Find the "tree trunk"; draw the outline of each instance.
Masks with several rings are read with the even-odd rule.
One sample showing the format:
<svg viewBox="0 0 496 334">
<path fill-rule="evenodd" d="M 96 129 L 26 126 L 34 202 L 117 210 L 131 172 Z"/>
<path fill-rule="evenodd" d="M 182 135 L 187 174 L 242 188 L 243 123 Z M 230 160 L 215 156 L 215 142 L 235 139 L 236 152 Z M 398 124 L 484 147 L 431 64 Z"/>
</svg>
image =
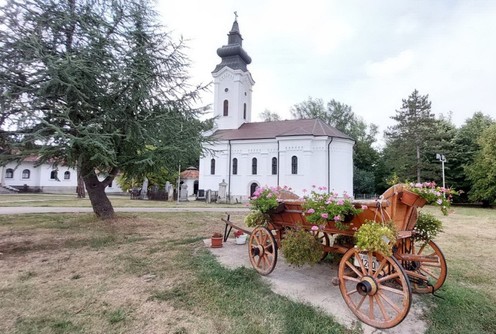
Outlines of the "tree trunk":
<svg viewBox="0 0 496 334">
<path fill-rule="evenodd" d="M 420 148 L 418 142 L 416 145 L 416 152 L 417 164 L 416 169 L 417 179 L 417 183 L 420 183 L 421 181 L 421 176 L 420 159 Z"/>
<path fill-rule="evenodd" d="M 100 218 L 105 219 L 110 219 L 114 217 L 114 210 L 112 205 L 105 192 L 105 188 L 111 183 L 117 174 L 118 170 L 115 167 L 103 181 L 99 180 L 93 168 L 86 166 L 82 164 L 81 169 L 83 176 L 84 181 L 94 213 Z"/>
<path fill-rule="evenodd" d="M 81 174 L 80 168 L 78 168 L 77 173 L 77 189 L 76 187 L 77 197 L 80 198 L 85 198 L 86 193 L 85 191 L 85 187 L 84 180 Z"/>
</svg>

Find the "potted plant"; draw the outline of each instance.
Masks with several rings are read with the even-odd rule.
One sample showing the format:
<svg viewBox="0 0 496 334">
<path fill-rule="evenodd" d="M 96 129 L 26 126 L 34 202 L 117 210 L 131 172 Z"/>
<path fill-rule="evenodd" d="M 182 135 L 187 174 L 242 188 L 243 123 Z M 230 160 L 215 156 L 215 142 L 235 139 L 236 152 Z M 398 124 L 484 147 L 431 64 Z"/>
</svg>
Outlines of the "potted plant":
<svg viewBox="0 0 496 334">
<path fill-rule="evenodd" d="M 250 200 L 251 209 L 259 211 L 264 214 L 266 214 L 284 210 L 284 205 L 279 199 L 279 193 L 285 188 L 277 187 L 257 187 Z"/>
<path fill-rule="evenodd" d="M 437 234 L 442 231 L 442 222 L 433 215 L 429 213 L 419 212 L 416 224 L 413 230 L 414 232 L 414 236 L 415 240 L 421 240 L 427 243 L 431 240 L 434 239 Z"/>
<path fill-rule="evenodd" d="M 211 237 L 211 248 L 221 248 L 223 245 L 223 235 L 219 233 L 215 232 L 217 233 L 213 233 L 213 234 Z"/>
<path fill-rule="evenodd" d="M 286 260 L 290 265 L 299 266 L 306 264 L 314 264 L 320 261 L 322 257 L 322 244 L 317 239 L 317 238 L 308 231 L 300 227 L 299 228 L 288 230 L 285 234 L 283 239 L 281 242 L 281 249 Z M 319 228 L 315 226 L 317 230 Z"/>
<path fill-rule="evenodd" d="M 242 245 L 246 243 L 247 236 L 244 232 L 240 230 L 236 230 L 234 233 L 235 239 L 235 243 L 239 245 Z"/>
<path fill-rule="evenodd" d="M 345 223 L 350 221 L 354 216 L 362 212 L 362 208 L 356 208 L 352 202 L 351 197 L 345 193 L 340 198 L 338 194 L 333 192 L 327 193 L 320 193 L 314 190 L 312 190 L 309 196 L 305 196 L 303 205 L 302 205 L 307 222 L 321 226 L 325 226 L 329 222 L 333 222 L 337 228 L 344 230 L 350 228 Z M 320 187 L 319 190 L 325 191 L 326 187 Z"/>
<path fill-rule="evenodd" d="M 458 193 L 450 188 L 445 188 L 437 186 L 435 182 L 425 182 L 423 183 L 409 183 L 405 184 L 400 200 L 405 204 L 411 206 L 421 207 L 426 204 L 433 204 L 440 207 L 443 214 L 447 216 L 451 202 L 452 196 Z"/>
<path fill-rule="evenodd" d="M 356 242 L 356 247 L 361 251 L 366 251 L 379 252 L 387 256 L 392 256 L 392 248 L 396 241 L 396 231 L 392 222 L 379 223 L 371 220 L 366 220 L 364 224 L 363 223 L 355 234 Z"/>
</svg>

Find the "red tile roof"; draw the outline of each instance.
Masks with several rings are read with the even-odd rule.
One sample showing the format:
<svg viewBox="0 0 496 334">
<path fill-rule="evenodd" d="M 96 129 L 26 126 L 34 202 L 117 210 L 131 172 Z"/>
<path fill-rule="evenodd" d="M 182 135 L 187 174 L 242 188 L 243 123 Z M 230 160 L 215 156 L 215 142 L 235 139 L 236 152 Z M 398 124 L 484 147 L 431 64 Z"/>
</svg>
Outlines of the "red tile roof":
<svg viewBox="0 0 496 334">
<path fill-rule="evenodd" d="M 327 124 L 319 119 L 305 119 L 301 120 L 292 120 L 265 122 L 243 123 L 238 129 L 218 130 L 213 135 L 220 140 L 238 140 L 261 139 L 269 139 L 278 137 L 297 136 L 320 136 L 335 137 L 353 140 L 352 138 Z"/>
</svg>

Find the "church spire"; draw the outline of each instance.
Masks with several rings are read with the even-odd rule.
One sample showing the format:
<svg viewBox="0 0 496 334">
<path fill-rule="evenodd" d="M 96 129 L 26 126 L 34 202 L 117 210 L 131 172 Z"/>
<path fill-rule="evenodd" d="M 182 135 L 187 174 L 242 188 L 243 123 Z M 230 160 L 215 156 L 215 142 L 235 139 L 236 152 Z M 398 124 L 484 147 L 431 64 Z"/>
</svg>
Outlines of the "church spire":
<svg viewBox="0 0 496 334">
<path fill-rule="evenodd" d="M 217 65 L 213 72 L 214 73 L 219 71 L 226 66 L 234 70 L 239 69 L 243 71 L 247 71 L 247 65 L 251 63 L 251 58 L 247 53 L 242 47 L 243 38 L 242 38 L 237 20 L 237 12 L 234 12 L 235 16 L 235 19 L 232 25 L 232 27 L 228 34 L 228 44 L 223 46 L 217 50 L 217 54 L 222 59 L 220 64 Z"/>
</svg>

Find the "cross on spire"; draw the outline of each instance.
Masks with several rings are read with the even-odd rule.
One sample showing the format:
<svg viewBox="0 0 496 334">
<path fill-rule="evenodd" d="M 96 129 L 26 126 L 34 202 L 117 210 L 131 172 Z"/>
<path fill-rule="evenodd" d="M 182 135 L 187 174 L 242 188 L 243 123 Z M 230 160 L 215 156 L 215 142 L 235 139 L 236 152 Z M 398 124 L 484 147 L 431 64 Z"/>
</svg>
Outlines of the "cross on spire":
<svg viewBox="0 0 496 334">
<path fill-rule="evenodd" d="M 235 19 L 236 22 L 238 17 L 237 11 L 234 11 Z"/>
</svg>

